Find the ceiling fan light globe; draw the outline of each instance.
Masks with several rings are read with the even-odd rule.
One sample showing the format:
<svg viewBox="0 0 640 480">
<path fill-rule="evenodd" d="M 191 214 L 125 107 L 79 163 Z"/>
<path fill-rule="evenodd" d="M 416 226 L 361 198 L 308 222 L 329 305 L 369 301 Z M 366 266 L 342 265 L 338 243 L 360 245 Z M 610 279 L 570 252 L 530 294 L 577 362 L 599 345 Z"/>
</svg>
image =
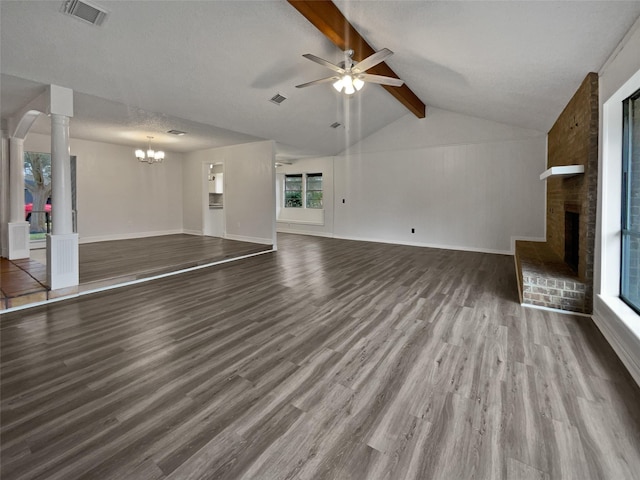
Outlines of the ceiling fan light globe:
<svg viewBox="0 0 640 480">
<path fill-rule="evenodd" d="M 356 90 L 355 89 L 353 85 L 353 84 L 349 83 L 345 88 L 345 94 L 350 95 L 354 94 Z"/>
<path fill-rule="evenodd" d="M 365 82 L 361 79 L 359 78 L 355 78 L 352 83 L 356 90 L 356 91 L 360 91 L 364 85 Z"/>
<path fill-rule="evenodd" d="M 338 80 L 332 84 L 336 91 L 341 92 L 343 88 L 343 81 L 344 80 L 340 79 Z"/>
</svg>

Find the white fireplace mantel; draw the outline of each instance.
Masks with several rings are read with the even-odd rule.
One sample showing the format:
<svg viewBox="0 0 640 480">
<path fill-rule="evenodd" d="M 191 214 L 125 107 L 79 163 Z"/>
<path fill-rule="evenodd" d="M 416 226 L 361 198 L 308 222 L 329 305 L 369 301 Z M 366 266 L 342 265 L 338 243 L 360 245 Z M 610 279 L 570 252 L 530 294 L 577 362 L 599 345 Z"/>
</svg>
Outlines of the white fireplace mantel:
<svg viewBox="0 0 640 480">
<path fill-rule="evenodd" d="M 543 172 L 540 176 L 540 180 L 544 180 L 551 176 L 558 177 L 567 177 L 585 173 L 584 172 L 584 165 L 568 165 L 566 166 L 558 166 L 552 167 Z"/>
</svg>

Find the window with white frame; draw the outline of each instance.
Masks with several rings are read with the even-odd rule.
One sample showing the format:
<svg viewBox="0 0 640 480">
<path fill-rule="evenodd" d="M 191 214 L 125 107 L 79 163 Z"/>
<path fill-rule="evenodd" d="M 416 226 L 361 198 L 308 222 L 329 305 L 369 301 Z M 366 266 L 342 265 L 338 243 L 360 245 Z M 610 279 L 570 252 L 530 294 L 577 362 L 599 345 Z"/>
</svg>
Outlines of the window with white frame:
<svg viewBox="0 0 640 480">
<path fill-rule="evenodd" d="M 621 271 L 620 298 L 640 314 L 640 89 L 623 102 L 623 134 L 622 203 L 622 220 Z"/>
<path fill-rule="evenodd" d="M 323 182 L 322 173 L 306 173 L 304 174 L 286 174 L 284 186 L 284 204 L 285 208 L 302 208 L 323 209 Z"/>
<path fill-rule="evenodd" d="M 285 175 L 285 183 L 284 194 L 285 200 L 284 204 L 286 208 L 303 208 L 303 174 L 293 174 L 291 175 Z"/>
<path fill-rule="evenodd" d="M 323 208 L 323 178 L 321 173 L 313 173 L 311 174 L 306 174 L 306 188 L 305 192 L 306 204 L 306 208 L 315 208 L 319 209 Z"/>
</svg>

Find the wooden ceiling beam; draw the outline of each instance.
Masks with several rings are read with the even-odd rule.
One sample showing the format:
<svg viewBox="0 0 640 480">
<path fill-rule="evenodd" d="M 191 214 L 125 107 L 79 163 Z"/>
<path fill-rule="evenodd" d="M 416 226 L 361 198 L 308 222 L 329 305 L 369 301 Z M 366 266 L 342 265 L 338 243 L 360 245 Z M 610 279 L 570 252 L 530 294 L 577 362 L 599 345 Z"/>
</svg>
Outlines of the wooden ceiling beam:
<svg viewBox="0 0 640 480">
<path fill-rule="evenodd" d="M 373 54 L 375 50 L 371 47 L 342 14 L 336 5 L 330 0 L 289 0 L 287 1 L 339 48 L 344 51 L 350 49 L 354 51 L 353 59 L 359 62 Z M 405 83 L 400 87 L 381 85 L 402 104 L 419 118 L 424 118 L 426 113 L 426 106 Z M 384 62 L 383 62 L 367 70 L 367 73 L 392 77 L 401 78 Z"/>
</svg>

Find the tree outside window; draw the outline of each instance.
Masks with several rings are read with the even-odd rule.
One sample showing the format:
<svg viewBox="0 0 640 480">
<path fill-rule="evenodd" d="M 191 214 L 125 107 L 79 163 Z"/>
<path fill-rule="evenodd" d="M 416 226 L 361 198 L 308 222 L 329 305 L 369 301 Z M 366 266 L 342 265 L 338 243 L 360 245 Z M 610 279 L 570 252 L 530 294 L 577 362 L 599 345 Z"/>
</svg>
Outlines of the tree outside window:
<svg viewBox="0 0 640 480">
<path fill-rule="evenodd" d="M 306 208 L 315 208 L 319 209 L 323 208 L 323 198 L 322 173 L 316 173 L 312 174 L 306 174 Z"/>
<path fill-rule="evenodd" d="M 285 175 L 285 207 L 290 208 L 302 208 L 303 204 L 302 202 L 303 196 L 303 174 L 296 174 L 294 175 Z"/>
<path fill-rule="evenodd" d="M 29 192 L 33 201 L 26 203 L 32 203 L 30 212 L 31 216 L 30 220 L 31 226 L 30 231 L 33 233 L 47 232 L 46 224 L 48 215 L 45 214 L 45 206 L 51 194 L 52 187 L 51 182 L 51 155 L 47 153 L 24 152 L 24 161 L 25 187 Z"/>
</svg>

